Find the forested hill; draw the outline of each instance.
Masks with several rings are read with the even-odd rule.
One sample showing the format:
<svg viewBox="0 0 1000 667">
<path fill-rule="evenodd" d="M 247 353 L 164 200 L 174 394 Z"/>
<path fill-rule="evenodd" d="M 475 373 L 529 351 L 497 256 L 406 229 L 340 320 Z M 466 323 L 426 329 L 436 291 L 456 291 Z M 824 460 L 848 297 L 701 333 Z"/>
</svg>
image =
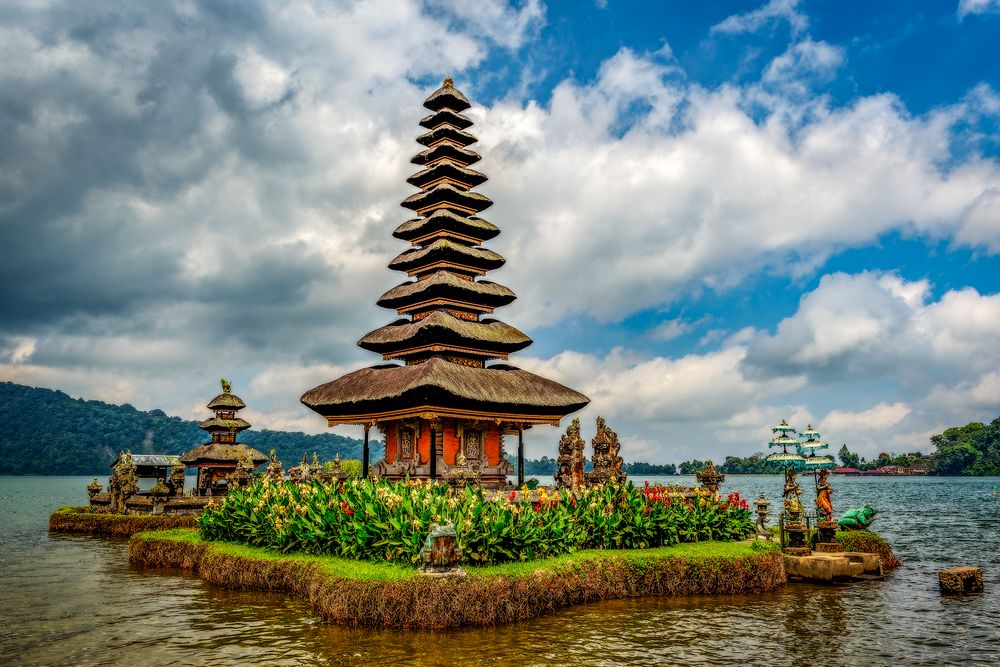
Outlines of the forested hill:
<svg viewBox="0 0 1000 667">
<path fill-rule="evenodd" d="M 112 461 L 118 452 L 180 454 L 209 440 L 208 435 L 197 427 L 197 422 L 168 416 L 161 410 L 141 411 L 130 405 L 115 405 L 93 400 L 74 399 L 60 391 L 25 386 L 8 382 L 0 382 L 0 475 L 36 474 L 43 475 L 107 475 Z M 316 452 L 321 460 L 328 460 L 339 454 L 341 458 L 361 458 L 362 441 L 334 434 L 308 435 L 303 433 L 252 429 L 242 433 L 239 440 L 267 454 L 273 447 L 286 468 L 300 461 L 304 451 Z M 382 444 L 373 444 L 371 454 L 373 461 L 382 457 Z"/>
</svg>

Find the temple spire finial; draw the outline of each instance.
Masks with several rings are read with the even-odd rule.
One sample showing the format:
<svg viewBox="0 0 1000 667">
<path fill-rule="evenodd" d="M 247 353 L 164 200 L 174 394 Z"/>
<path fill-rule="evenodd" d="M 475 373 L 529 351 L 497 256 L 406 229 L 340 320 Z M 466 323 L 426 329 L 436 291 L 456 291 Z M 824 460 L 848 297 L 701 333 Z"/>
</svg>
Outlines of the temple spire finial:
<svg viewBox="0 0 1000 667">
<path fill-rule="evenodd" d="M 224 378 L 223 377 L 220 381 L 223 393 L 227 394 L 231 393 L 231 382 Z"/>
<path fill-rule="evenodd" d="M 452 77 L 448 76 L 443 79 L 442 85 L 445 86 L 454 86 L 454 81 Z"/>
</svg>

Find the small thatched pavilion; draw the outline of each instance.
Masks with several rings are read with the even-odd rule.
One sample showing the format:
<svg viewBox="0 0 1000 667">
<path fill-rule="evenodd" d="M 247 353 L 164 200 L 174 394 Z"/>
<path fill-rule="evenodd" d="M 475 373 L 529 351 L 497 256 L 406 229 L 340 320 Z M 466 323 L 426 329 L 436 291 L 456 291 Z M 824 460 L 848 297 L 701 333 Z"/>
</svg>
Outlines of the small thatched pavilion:
<svg viewBox="0 0 1000 667">
<path fill-rule="evenodd" d="M 199 427 L 211 434 L 211 441 L 187 452 L 179 458 L 185 466 L 197 468 L 198 473 L 196 491 L 199 495 L 223 495 L 228 489 L 228 478 L 241 464 L 245 466 L 249 463 L 254 468 L 267 461 L 268 457 L 252 447 L 236 442 L 237 435 L 251 426 L 247 421 L 236 416 L 236 412 L 246 407 L 242 399 L 231 392 L 231 384 L 226 380 L 222 380 L 222 392 L 208 403 L 207 407 L 214 412 L 215 416 L 202 422 Z"/>
<path fill-rule="evenodd" d="M 468 168 L 482 157 L 467 147 L 478 139 L 467 131 L 473 121 L 461 113 L 471 106 L 465 96 L 447 79 L 423 104 L 432 112 L 418 123 L 428 131 L 416 139 L 427 148 L 410 159 L 423 169 L 407 180 L 420 190 L 401 203 L 418 215 L 397 227 L 393 236 L 413 244 L 388 264 L 412 278 L 383 294 L 377 305 L 395 310 L 402 318 L 365 335 L 358 343 L 362 348 L 381 354 L 388 363 L 356 371 L 306 392 L 300 400 L 327 419 L 329 425 L 357 424 L 365 427 L 364 471 L 367 475 L 367 446 L 369 429 L 376 426 L 385 435 L 386 457 L 375 465 L 373 473 L 391 478 L 437 478 L 459 468 L 491 486 L 503 485 L 512 469 L 504 456 L 503 434 L 518 434 L 518 462 L 523 462 L 523 430 L 537 424 L 559 425 L 561 418 L 587 405 L 589 398 L 565 386 L 507 364 L 486 362 L 503 359 L 532 343 L 519 329 L 486 316 L 517 298 L 510 288 L 478 278 L 506 263 L 502 256 L 480 245 L 498 235 L 501 230 L 477 215 L 493 204 L 490 198 L 471 190 L 488 179 L 483 173 Z M 523 478 L 523 466 L 518 465 L 519 480 Z"/>
</svg>

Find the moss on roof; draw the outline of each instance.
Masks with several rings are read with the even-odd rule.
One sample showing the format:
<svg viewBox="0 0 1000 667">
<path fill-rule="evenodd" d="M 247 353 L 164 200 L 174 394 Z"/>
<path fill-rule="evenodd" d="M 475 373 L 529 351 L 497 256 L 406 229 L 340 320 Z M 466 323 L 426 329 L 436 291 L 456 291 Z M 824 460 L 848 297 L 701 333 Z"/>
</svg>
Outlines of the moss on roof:
<svg viewBox="0 0 1000 667">
<path fill-rule="evenodd" d="M 445 343 L 464 343 L 474 348 L 477 344 L 483 345 L 484 349 L 508 352 L 523 349 L 532 343 L 531 339 L 521 331 L 512 326 L 497 320 L 474 322 L 459 319 L 444 310 L 436 310 L 420 321 L 400 320 L 370 332 L 357 342 L 360 347 L 378 352 L 390 349 L 399 349 L 401 344 L 426 344 L 435 340 Z"/>
<path fill-rule="evenodd" d="M 186 464 L 194 464 L 202 462 L 216 462 L 235 463 L 243 456 L 248 454 L 255 465 L 263 464 L 269 458 L 250 446 L 240 443 L 205 443 L 181 455 L 180 460 Z"/>
<path fill-rule="evenodd" d="M 414 164 L 421 165 L 440 159 L 445 158 L 449 159 L 467 166 L 479 161 L 482 159 L 480 155 L 474 151 L 470 150 L 449 142 L 443 142 L 414 155 L 409 162 Z"/>
<path fill-rule="evenodd" d="M 199 424 L 199 428 L 209 431 L 227 431 L 232 430 L 238 432 L 250 428 L 251 424 L 241 418 L 228 419 L 214 418 L 209 418 Z"/>
<path fill-rule="evenodd" d="M 474 124 L 472 120 L 463 114 L 447 109 L 442 109 L 439 111 L 424 117 L 419 121 L 419 125 L 426 128 L 431 129 L 443 123 L 448 123 L 463 130 L 470 127 Z"/>
<path fill-rule="evenodd" d="M 436 210 L 431 215 L 421 218 L 410 219 L 398 226 L 393 233 L 394 237 L 409 240 L 440 230 L 452 231 L 484 241 L 496 237 L 500 232 L 499 228 L 484 219 L 477 217 L 466 217 L 447 210 Z"/>
<path fill-rule="evenodd" d="M 505 259 L 497 253 L 486 248 L 465 246 L 446 239 L 438 239 L 424 247 L 409 249 L 400 254 L 389 263 L 389 268 L 399 270 L 410 270 L 445 260 L 450 260 L 483 269 L 497 269 L 505 263 Z"/>
<path fill-rule="evenodd" d="M 376 303 L 381 306 L 394 308 L 434 297 L 435 294 L 448 294 L 453 298 L 476 305 L 487 305 L 494 307 L 508 304 L 517 298 L 514 292 L 505 286 L 488 281 L 475 281 L 463 279 L 448 271 L 440 270 L 421 280 L 401 284 L 384 293 Z"/>
<path fill-rule="evenodd" d="M 234 394 L 226 392 L 218 395 L 209 402 L 207 407 L 212 410 L 224 410 L 228 409 L 237 410 L 246 407 L 242 399 Z"/>
<path fill-rule="evenodd" d="M 447 183 L 436 186 L 430 189 L 416 193 L 406 198 L 400 205 L 414 210 L 418 210 L 439 203 L 448 203 L 473 209 L 477 213 L 491 206 L 493 202 L 489 197 L 480 193 L 459 189 Z"/>
<path fill-rule="evenodd" d="M 466 184 L 470 187 L 474 187 L 488 180 L 484 173 L 467 168 L 457 163 L 446 160 L 418 172 L 408 178 L 407 182 L 417 187 L 424 188 L 427 184 L 444 177 L 449 177 Z"/>
<path fill-rule="evenodd" d="M 474 135 L 458 128 L 448 125 L 443 125 L 418 136 L 416 141 L 425 146 L 429 146 L 443 139 L 446 139 L 460 146 L 467 146 L 478 141 L 478 138 Z"/>
<path fill-rule="evenodd" d="M 378 409 L 379 404 L 392 405 L 393 409 L 424 406 L 429 402 L 447 407 L 453 406 L 456 400 L 501 415 L 507 410 L 533 408 L 542 413 L 561 416 L 577 410 L 590 403 L 587 397 L 556 382 L 508 365 L 477 368 L 457 364 L 435 357 L 423 362 L 406 366 L 384 365 L 359 370 L 306 392 L 300 399 L 305 405 L 324 415 L 352 414 L 356 411 Z"/>
<path fill-rule="evenodd" d="M 456 112 L 461 112 L 471 107 L 471 105 L 466 97 L 451 84 L 450 79 L 446 79 L 442 86 L 433 92 L 424 102 L 424 107 L 434 111 L 438 111 L 442 109 L 449 109 Z"/>
</svg>

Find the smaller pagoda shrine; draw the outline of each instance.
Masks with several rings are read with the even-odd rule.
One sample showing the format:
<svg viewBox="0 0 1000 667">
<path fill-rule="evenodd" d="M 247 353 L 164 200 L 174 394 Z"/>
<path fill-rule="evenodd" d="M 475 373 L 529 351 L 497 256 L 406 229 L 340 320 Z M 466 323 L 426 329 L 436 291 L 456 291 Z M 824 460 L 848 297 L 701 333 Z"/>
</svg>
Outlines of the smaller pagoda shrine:
<svg viewBox="0 0 1000 667">
<path fill-rule="evenodd" d="M 200 496 L 226 495 L 232 479 L 245 478 L 249 471 L 268 461 L 268 457 L 252 447 L 237 442 L 237 435 L 252 426 L 245 420 L 235 414 L 246 406 L 242 399 L 231 392 L 231 382 L 221 379 L 222 392 L 208 403 L 208 409 L 214 411 L 215 416 L 202 422 L 199 427 L 211 434 L 211 441 L 194 448 L 179 457 L 182 463 L 197 470 L 196 494 Z"/>
</svg>

